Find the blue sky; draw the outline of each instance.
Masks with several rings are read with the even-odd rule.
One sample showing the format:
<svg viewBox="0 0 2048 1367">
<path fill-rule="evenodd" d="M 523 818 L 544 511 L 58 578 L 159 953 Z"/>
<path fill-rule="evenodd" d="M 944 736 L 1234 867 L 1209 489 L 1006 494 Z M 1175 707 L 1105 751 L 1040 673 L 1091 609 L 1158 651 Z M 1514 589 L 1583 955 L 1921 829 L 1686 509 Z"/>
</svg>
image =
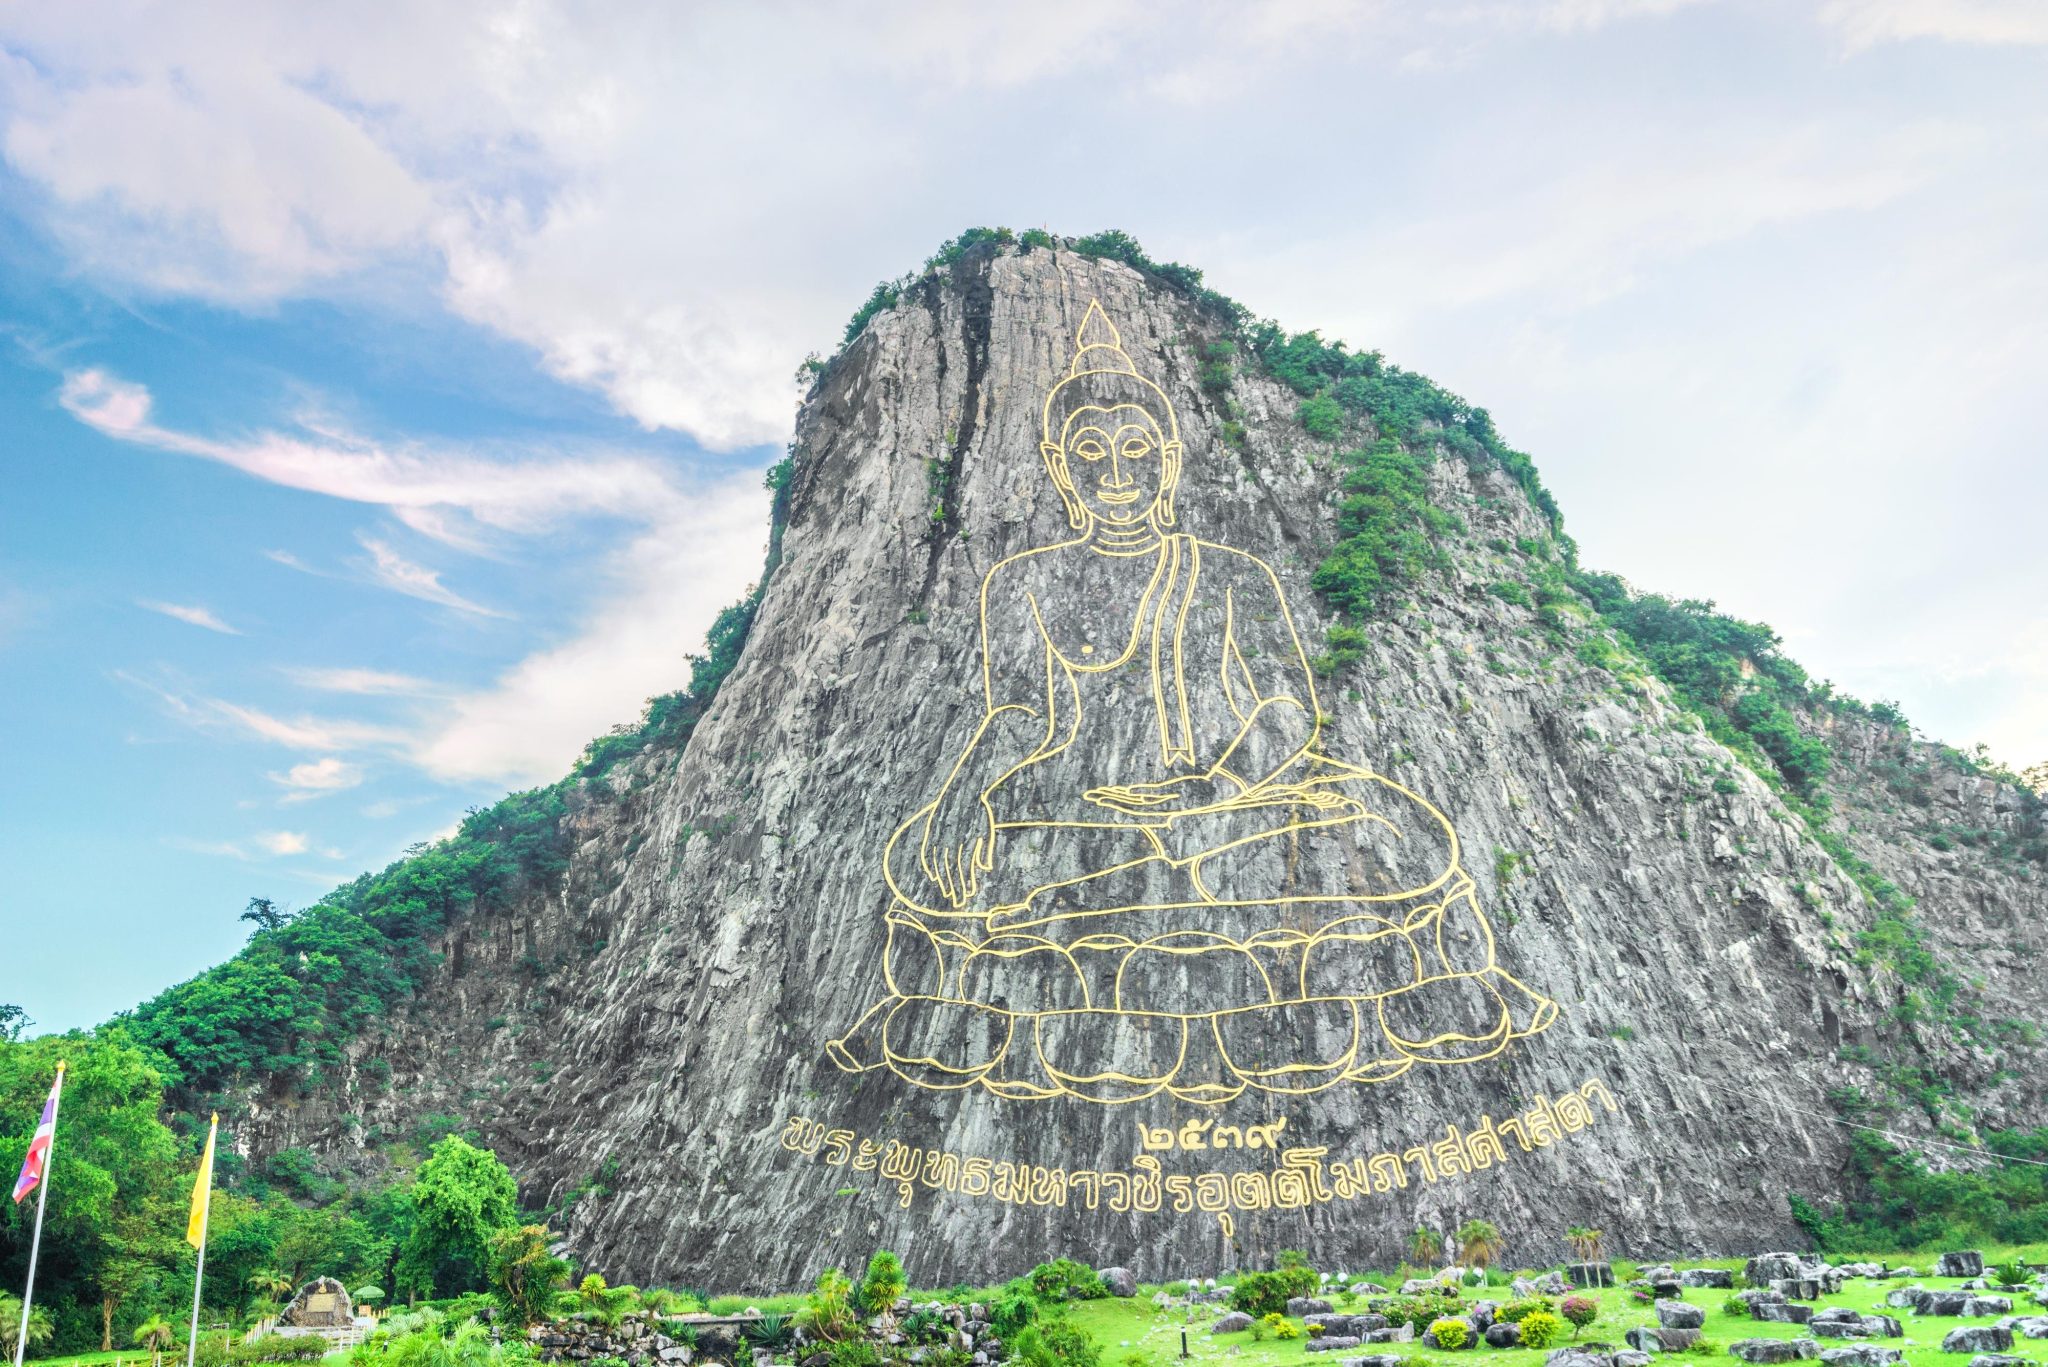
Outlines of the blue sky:
<svg viewBox="0 0 2048 1367">
<path fill-rule="evenodd" d="M 2036 418 L 2048 381 L 2048 9 L 2027 0 L 1518 0 L 1184 5 L 1056 0 L 1035 6 L 373 8 L 97 4 L 0 8 L 0 721 L 0 993 L 52 1029 L 92 1023 L 233 952 L 249 896 L 297 904 L 450 828 L 465 808 L 562 773 L 583 742 L 679 682 L 711 616 L 757 573 L 766 525 L 759 475 L 789 435 L 797 360 L 827 350 L 866 291 L 969 224 L 1124 229 L 1267 315 L 1376 348 L 1483 404 L 1545 471 L 1589 564 L 1774 623 L 1806 666 L 1861 696 L 1895 698 L 1926 732 L 2022 766 L 2048 758 L 2048 477 Z"/>
</svg>

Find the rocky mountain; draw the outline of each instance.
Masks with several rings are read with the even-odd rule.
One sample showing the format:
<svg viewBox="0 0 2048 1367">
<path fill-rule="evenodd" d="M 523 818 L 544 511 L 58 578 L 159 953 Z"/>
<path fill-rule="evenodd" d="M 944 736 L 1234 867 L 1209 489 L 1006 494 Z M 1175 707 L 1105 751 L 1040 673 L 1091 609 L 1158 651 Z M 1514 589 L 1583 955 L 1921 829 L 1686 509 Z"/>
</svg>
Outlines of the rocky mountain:
<svg viewBox="0 0 2048 1367">
<path fill-rule="evenodd" d="M 1506 1230 L 1518 1262 L 1558 1254 L 1567 1225 L 1597 1225 L 1624 1254 L 1760 1250 L 1797 1240 L 1785 1196 L 1839 1193 L 1852 1122 L 1926 1133 L 2048 1122 L 2038 1048 L 2048 907 L 2040 799 L 1873 709 L 1803 700 L 1785 724 L 1731 701 L 1725 719 L 1627 624 L 1626 593 L 1579 570 L 1539 482 L 1470 409 L 1416 415 L 1377 356 L 1303 383 L 1301 357 L 1178 274 L 1044 240 L 979 242 L 879 295 L 803 401 L 779 514 L 777 557 L 709 704 L 565 791 L 565 868 L 448 917 L 421 982 L 319 1078 L 239 1078 L 243 1153 L 306 1147 L 337 1168 L 374 1166 L 381 1140 L 447 1115 L 477 1127 L 591 1265 L 621 1282 L 783 1287 L 890 1246 L 918 1284 L 996 1277 L 1060 1253 L 1160 1276 L 1218 1272 L 1299 1247 L 1328 1267 L 1394 1262 L 1410 1229 L 1484 1215 Z M 1760 655 L 1721 697 L 1755 693 Z"/>
</svg>

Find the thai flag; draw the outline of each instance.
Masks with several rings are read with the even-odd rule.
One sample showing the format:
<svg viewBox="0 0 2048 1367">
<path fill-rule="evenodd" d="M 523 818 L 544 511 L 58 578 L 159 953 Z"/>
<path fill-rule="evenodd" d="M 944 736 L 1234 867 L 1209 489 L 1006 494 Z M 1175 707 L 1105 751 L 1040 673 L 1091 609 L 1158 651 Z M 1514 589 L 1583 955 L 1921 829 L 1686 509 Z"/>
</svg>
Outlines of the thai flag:
<svg viewBox="0 0 2048 1367">
<path fill-rule="evenodd" d="M 28 1148 L 13 1194 L 14 1201 L 18 1204 L 43 1181 L 47 1171 L 53 1140 L 62 1075 L 55 1083 L 43 1109 L 40 1121 Z"/>
</svg>

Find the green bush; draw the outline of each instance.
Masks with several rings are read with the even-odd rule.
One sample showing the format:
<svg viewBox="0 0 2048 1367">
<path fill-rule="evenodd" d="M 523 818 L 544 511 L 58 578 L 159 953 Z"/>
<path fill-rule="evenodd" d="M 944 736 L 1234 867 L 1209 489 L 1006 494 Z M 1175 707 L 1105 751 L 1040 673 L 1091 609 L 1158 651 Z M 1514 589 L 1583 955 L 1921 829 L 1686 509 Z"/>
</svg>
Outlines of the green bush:
<svg viewBox="0 0 2048 1367">
<path fill-rule="evenodd" d="M 1550 1311 L 1555 1308 L 1553 1302 L 1548 1298 L 1539 1295 L 1510 1301 L 1494 1313 L 1496 1321 L 1518 1323 L 1529 1315 L 1541 1311 Z"/>
<path fill-rule="evenodd" d="M 1461 1313 L 1462 1304 L 1456 1292 L 1446 1289 L 1440 1292 L 1392 1298 L 1385 1311 L 1390 1323 L 1409 1326 L 1419 1331 L 1435 1320 Z"/>
<path fill-rule="evenodd" d="M 1339 609 L 1356 618 L 1368 618 L 1390 606 L 1392 592 L 1411 582 L 1427 566 L 1443 563 L 1445 557 L 1433 540 L 1459 526 L 1457 519 L 1428 501 L 1428 460 L 1408 452 L 1390 439 L 1383 439 L 1369 450 L 1344 453 L 1337 458 L 1344 469 L 1337 519 L 1338 541 L 1312 574 L 1311 585 Z"/>
<path fill-rule="evenodd" d="M 1299 1326 L 1280 1312 L 1271 1312 L 1260 1317 L 1261 1326 L 1277 1340 L 1289 1340 L 1300 1338 L 1303 1332 Z"/>
<path fill-rule="evenodd" d="M 1247 1274 L 1240 1277 L 1233 1288 L 1230 1302 L 1231 1308 L 1258 1318 L 1270 1314 L 1284 1313 L 1288 1299 L 1312 1294 L 1321 1286 L 1316 1273 L 1302 1266 Z"/>
<path fill-rule="evenodd" d="M 1325 641 L 1327 650 L 1310 661 L 1317 673 L 1327 677 L 1363 658 L 1369 637 L 1363 628 L 1339 622 L 1327 629 Z"/>
<path fill-rule="evenodd" d="M 897 1255 L 887 1250 L 878 1250 L 869 1259 L 861 1285 L 861 1301 L 871 1312 L 879 1313 L 890 1309 L 906 1290 L 907 1282 L 903 1266 Z"/>
<path fill-rule="evenodd" d="M 2019 1245 L 2048 1242 L 2048 1166 L 2048 1126 L 2032 1130 L 1982 1131 L 1983 1146 L 2002 1156 L 2030 1161 L 2006 1163 L 1978 1171 L 1931 1172 L 1920 1157 L 1868 1132 L 1850 1135 L 1849 1188 L 1855 1194 L 1845 1207 L 1823 1208 L 1795 1197 L 1788 1198 L 1795 1219 L 1824 1252 L 1871 1248 L 1922 1249 L 1944 1244 L 1953 1247 L 1979 1241 Z"/>
<path fill-rule="evenodd" d="M 853 1288 L 850 1279 L 837 1267 L 829 1267 L 820 1274 L 813 1290 L 808 1296 L 800 1318 L 804 1327 L 819 1339 L 832 1341 L 850 1338 L 860 1326 L 852 1306 Z M 846 1364 L 845 1367 L 860 1367 L 860 1364 Z"/>
<path fill-rule="evenodd" d="M 1336 440 L 1344 431 L 1345 410 L 1335 399 L 1325 394 L 1318 394 L 1303 401 L 1298 410 L 1298 420 L 1309 436 L 1319 440 Z"/>
<path fill-rule="evenodd" d="M 1099 1367 L 1099 1351 L 1091 1339 L 1072 1325 L 1060 1320 L 1025 1327 L 1006 1340 L 1009 1351 L 1009 1361 L 1021 1367 Z"/>
<path fill-rule="evenodd" d="M 1051 1303 L 1107 1297 L 1108 1292 L 1099 1275 L 1086 1264 L 1066 1257 L 1035 1266 L 1027 1276 L 1032 1291 L 1040 1300 Z"/>
<path fill-rule="evenodd" d="M 875 1345 L 864 1338 L 855 1338 L 833 1344 L 828 1351 L 827 1360 L 829 1367 L 884 1367 L 884 1358 Z"/>
<path fill-rule="evenodd" d="M 1040 1302 L 1026 1279 L 1018 1278 L 1004 1287 L 990 1304 L 990 1321 L 1000 1337 L 1006 1340 L 1039 1317 Z"/>
<path fill-rule="evenodd" d="M 325 1339 L 320 1337 L 276 1334 L 265 1334 L 251 1341 L 235 1344 L 232 1350 L 232 1360 L 236 1362 L 297 1362 L 318 1360 L 326 1355 L 329 1345 Z"/>
<path fill-rule="evenodd" d="M 1471 1338 L 1470 1326 L 1463 1319 L 1443 1318 L 1430 1323 L 1428 1335 L 1441 1347 L 1452 1350 L 1463 1348 Z"/>
<path fill-rule="evenodd" d="M 1751 1314 L 1749 1302 L 1740 1296 L 1732 1295 L 1724 1300 L 1721 1307 L 1723 1314 L 1730 1316 L 1747 1318 Z"/>
<path fill-rule="evenodd" d="M 1528 1315 L 1520 1321 L 1521 1347 L 1542 1350 L 1554 1347 L 1564 1339 L 1567 1333 L 1565 1321 L 1557 1315 L 1548 1311 L 1537 1311 Z"/>
</svg>

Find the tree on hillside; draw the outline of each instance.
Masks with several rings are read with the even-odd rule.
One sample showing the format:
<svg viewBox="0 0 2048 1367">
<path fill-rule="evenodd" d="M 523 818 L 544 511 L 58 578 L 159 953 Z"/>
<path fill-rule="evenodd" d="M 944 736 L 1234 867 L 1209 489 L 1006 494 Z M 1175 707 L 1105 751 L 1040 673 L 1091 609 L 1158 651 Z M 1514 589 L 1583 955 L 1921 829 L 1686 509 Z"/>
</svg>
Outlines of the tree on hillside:
<svg viewBox="0 0 2048 1367">
<path fill-rule="evenodd" d="M 0 1003 L 0 1039 L 9 1042 L 18 1042 L 34 1022 L 20 1006 L 10 1003 Z"/>
<path fill-rule="evenodd" d="M 240 915 L 239 920 L 255 923 L 259 931 L 275 931 L 286 925 L 290 919 L 289 913 L 278 909 L 274 900 L 262 897 L 251 897 L 246 910 Z"/>
<path fill-rule="evenodd" d="M 492 1236 L 489 1244 L 492 1290 L 505 1313 L 519 1325 L 529 1325 L 548 1318 L 558 1293 L 570 1273 L 570 1263 L 549 1252 L 550 1231 L 542 1224 L 528 1224 L 500 1230 Z"/>
<path fill-rule="evenodd" d="M 489 1150 L 477 1148 L 455 1134 L 441 1138 L 419 1170 L 412 1194 L 413 1223 L 399 1252 L 395 1271 L 398 1290 L 406 1295 L 444 1296 L 487 1289 L 492 1234 L 517 1225 L 517 1186 L 505 1165 Z"/>
</svg>

